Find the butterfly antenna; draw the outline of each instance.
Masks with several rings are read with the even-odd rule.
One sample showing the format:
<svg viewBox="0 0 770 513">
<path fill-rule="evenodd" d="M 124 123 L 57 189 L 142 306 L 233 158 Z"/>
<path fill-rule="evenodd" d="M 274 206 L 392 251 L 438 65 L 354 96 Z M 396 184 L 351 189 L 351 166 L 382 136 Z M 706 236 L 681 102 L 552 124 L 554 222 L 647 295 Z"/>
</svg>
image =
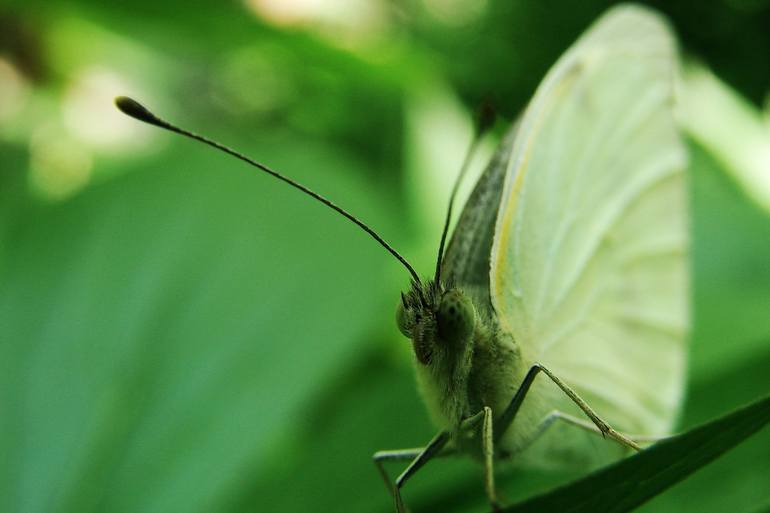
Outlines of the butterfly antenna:
<svg viewBox="0 0 770 513">
<path fill-rule="evenodd" d="M 484 101 L 478 112 L 477 116 L 473 139 L 465 156 L 459 173 L 455 180 L 451 191 L 449 203 L 441 235 L 437 258 L 434 282 L 435 286 L 440 286 L 441 270 L 447 236 L 452 214 L 454 204 L 459 187 L 481 140 L 482 136 L 489 128 L 493 126 L 495 118 L 495 113 L 490 104 Z"/>
<path fill-rule="evenodd" d="M 246 156 L 222 144 L 174 125 L 158 117 L 137 101 L 124 96 L 120 96 L 115 99 L 115 104 L 120 111 L 129 116 L 138 120 L 173 132 L 203 143 L 226 153 L 255 167 L 301 191 L 344 216 L 365 231 L 398 260 L 408 271 L 416 283 L 421 284 L 418 274 L 405 258 L 383 239 L 371 228 L 354 216 L 328 199 L 297 182 Z"/>
</svg>

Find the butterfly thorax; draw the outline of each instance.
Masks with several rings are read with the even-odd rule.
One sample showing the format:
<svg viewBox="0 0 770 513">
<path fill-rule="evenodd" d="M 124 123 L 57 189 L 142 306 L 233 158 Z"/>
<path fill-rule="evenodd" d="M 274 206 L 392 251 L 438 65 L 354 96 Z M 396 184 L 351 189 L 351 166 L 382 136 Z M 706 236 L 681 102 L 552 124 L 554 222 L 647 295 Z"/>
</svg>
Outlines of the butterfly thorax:
<svg viewBox="0 0 770 513">
<path fill-rule="evenodd" d="M 416 368 L 418 382 L 429 410 L 436 421 L 450 429 L 457 429 L 462 421 L 489 406 L 496 412 L 502 411 L 502 404 L 511 398 L 517 383 L 512 379 L 521 360 L 512 338 L 503 336 L 492 320 L 480 314 L 471 297 L 459 287 L 430 282 L 424 285 L 414 284 L 407 294 L 403 294 L 397 317 L 399 328 L 411 340 L 417 363 Z"/>
</svg>

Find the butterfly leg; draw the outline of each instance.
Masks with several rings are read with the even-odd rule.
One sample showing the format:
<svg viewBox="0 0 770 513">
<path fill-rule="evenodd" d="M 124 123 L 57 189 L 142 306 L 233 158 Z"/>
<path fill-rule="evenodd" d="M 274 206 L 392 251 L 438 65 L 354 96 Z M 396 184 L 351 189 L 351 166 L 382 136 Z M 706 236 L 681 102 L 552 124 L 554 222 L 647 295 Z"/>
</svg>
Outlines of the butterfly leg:
<svg viewBox="0 0 770 513">
<path fill-rule="evenodd" d="M 373 461 L 379 473 L 382 478 L 389 493 L 392 495 L 394 494 L 393 488 L 393 484 L 387 472 L 384 467 L 384 463 L 390 461 L 410 461 L 417 457 L 425 448 L 415 448 L 413 449 L 387 450 L 377 451 L 373 456 Z"/>
<path fill-rule="evenodd" d="M 494 444 L 495 440 L 493 435 L 494 423 L 491 407 L 485 406 L 483 410 L 472 416 L 465 419 L 462 424 L 462 430 L 472 430 L 476 428 L 481 421 L 481 432 L 482 452 L 484 460 L 485 478 L 485 488 L 491 507 L 496 511 L 500 508 L 497 497 L 494 480 Z"/>
<path fill-rule="evenodd" d="M 545 374 L 587 415 L 603 436 L 608 436 L 622 444 L 635 450 L 640 450 L 639 445 L 615 430 L 598 416 L 588 404 L 584 401 L 566 384 L 545 367 L 539 364 L 534 364 L 528 371 L 519 388 L 506 409 L 497 421 L 495 428 L 496 440 L 500 438 L 512 422 L 533 382 L 536 376 L 541 372 Z"/>
<path fill-rule="evenodd" d="M 494 447 L 493 424 L 494 424 L 491 407 L 485 406 L 482 427 L 482 446 L 484 458 L 485 478 L 485 486 L 487 495 L 491 506 L 496 512 L 500 507 L 497 498 L 494 479 Z"/>
<path fill-rule="evenodd" d="M 403 503 L 400 490 L 405 483 L 411 476 L 431 459 L 438 456 L 443 456 L 451 453 L 452 451 L 441 451 L 449 440 L 449 432 L 442 431 L 433 438 L 426 447 L 417 449 L 412 449 L 389 451 L 379 451 L 373 455 L 373 460 L 389 491 L 393 495 L 398 513 L 404 513 L 406 510 Z M 403 461 L 405 460 L 412 460 L 409 465 L 398 477 L 393 484 L 389 478 L 383 466 L 384 461 Z"/>
<path fill-rule="evenodd" d="M 551 425 L 558 421 L 562 421 L 569 424 L 580 428 L 597 435 L 602 435 L 602 432 L 598 429 L 596 425 L 591 422 L 583 420 L 558 410 L 554 410 L 545 417 L 538 426 L 537 430 L 529 443 L 533 442 L 546 432 Z M 630 434 L 620 433 L 625 437 L 637 443 L 645 443 L 656 442 L 667 437 L 662 436 L 628 435 Z"/>
</svg>

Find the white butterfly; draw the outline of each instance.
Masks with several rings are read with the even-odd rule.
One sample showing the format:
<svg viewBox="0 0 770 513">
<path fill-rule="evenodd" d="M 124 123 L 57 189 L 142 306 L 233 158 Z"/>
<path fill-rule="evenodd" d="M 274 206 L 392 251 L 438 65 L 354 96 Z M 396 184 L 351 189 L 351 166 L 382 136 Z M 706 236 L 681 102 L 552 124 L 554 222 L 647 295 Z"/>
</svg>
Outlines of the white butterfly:
<svg viewBox="0 0 770 513">
<path fill-rule="evenodd" d="M 682 398 L 688 325 L 686 154 L 673 119 L 673 85 L 677 64 L 674 41 L 664 21 L 647 9 L 626 5 L 609 11 L 575 43 L 548 73 L 517 125 L 509 132 L 470 197 L 459 220 L 436 279 L 426 283 L 414 282 L 401 303 L 398 318 L 400 330 L 413 341 L 419 381 L 427 406 L 442 430 L 425 448 L 407 451 L 380 451 L 374 457 L 387 482 L 383 460 L 413 460 L 392 488 L 399 511 L 403 509 L 399 490 L 414 471 L 437 454 L 467 452 L 485 462 L 487 493 L 495 505 L 493 461 L 521 456 L 533 461 L 588 463 L 592 456 L 574 425 L 608 435 L 626 446 L 637 447 L 623 432 L 653 437 L 670 431 Z"/>
</svg>

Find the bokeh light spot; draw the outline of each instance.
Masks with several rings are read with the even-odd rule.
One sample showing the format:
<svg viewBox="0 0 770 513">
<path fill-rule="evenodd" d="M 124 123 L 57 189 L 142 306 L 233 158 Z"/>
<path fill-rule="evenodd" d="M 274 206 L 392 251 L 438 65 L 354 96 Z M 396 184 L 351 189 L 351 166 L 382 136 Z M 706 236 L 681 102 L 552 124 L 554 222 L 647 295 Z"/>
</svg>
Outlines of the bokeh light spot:
<svg viewBox="0 0 770 513">
<path fill-rule="evenodd" d="M 56 125 L 49 125 L 37 128 L 30 139 L 30 181 L 32 188 L 42 196 L 54 200 L 63 199 L 75 193 L 89 182 L 93 167 L 93 160 L 91 154 L 80 144 L 75 141 Z"/>
<path fill-rule="evenodd" d="M 0 57 L 0 123 L 9 121 L 21 111 L 25 104 L 29 94 L 29 87 L 25 79 L 18 71 L 10 61 Z"/>
<path fill-rule="evenodd" d="M 449 25 L 461 25 L 470 23 L 477 20 L 485 13 L 488 2 L 487 0 L 424 0 L 424 6 L 429 13 L 439 21 Z"/>
<path fill-rule="evenodd" d="M 114 106 L 114 97 L 123 94 L 136 95 L 136 89 L 116 73 L 104 67 L 96 66 L 86 68 L 76 74 L 73 80 L 65 92 L 62 102 L 63 120 L 66 127 L 77 140 L 95 148 L 110 150 L 133 149 L 147 142 L 145 137 L 146 131 L 139 130 L 139 125 L 120 113 Z"/>
</svg>

